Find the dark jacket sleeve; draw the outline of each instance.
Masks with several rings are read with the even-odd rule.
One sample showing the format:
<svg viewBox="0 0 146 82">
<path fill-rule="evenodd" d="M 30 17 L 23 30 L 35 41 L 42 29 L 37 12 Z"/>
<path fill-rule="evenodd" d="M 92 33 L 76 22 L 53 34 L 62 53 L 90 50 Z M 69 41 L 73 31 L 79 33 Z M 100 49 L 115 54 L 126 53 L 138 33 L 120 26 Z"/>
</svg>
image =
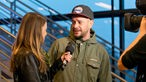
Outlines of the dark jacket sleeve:
<svg viewBox="0 0 146 82">
<path fill-rule="evenodd" d="M 142 62 L 146 62 L 146 35 L 144 35 L 138 42 L 135 46 L 125 53 L 125 54 L 122 58 L 122 62 L 124 66 L 130 69 L 136 66 Z"/>
<path fill-rule="evenodd" d="M 46 53 L 45 51 L 46 62 L 49 67 L 49 69 L 47 73 L 48 73 L 48 76 L 50 80 L 52 80 L 54 76 L 58 71 L 62 69 L 63 62 L 62 62 L 61 58 L 58 57 L 57 59 L 57 54 L 58 50 L 57 52 L 58 47 L 59 43 L 58 45 L 58 40 L 56 40 L 49 49 L 50 50 Z"/>
<path fill-rule="evenodd" d="M 52 80 L 55 74 L 60 70 L 61 70 L 63 64 L 61 58 L 59 58 L 59 59 L 55 61 L 51 67 L 50 66 L 48 73 L 50 81 L 51 80 Z"/>
<path fill-rule="evenodd" d="M 21 72 L 20 76 L 21 75 L 20 77 L 21 79 L 21 82 L 41 82 L 41 80 L 39 75 L 39 71 L 38 67 L 39 69 L 38 64 L 39 64 L 37 60 L 33 55 L 29 54 L 30 55 L 25 56 L 23 62 L 23 64 L 22 62 L 20 66 Z M 18 60 L 17 62 L 19 62 Z"/>
</svg>

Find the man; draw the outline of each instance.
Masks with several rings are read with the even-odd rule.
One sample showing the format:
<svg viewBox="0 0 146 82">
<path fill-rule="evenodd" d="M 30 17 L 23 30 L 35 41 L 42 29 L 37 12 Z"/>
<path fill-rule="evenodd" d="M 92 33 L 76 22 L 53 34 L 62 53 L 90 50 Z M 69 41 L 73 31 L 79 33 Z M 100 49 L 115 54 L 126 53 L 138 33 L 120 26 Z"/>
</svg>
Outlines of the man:
<svg viewBox="0 0 146 82">
<path fill-rule="evenodd" d="M 94 16 L 92 11 L 88 6 L 84 5 L 78 5 L 74 7 L 71 14 L 68 15 L 72 18 L 72 22 L 70 34 L 68 37 L 62 38 L 55 41 L 49 50 L 48 56 L 49 54 L 50 58 L 50 62 L 52 63 L 62 55 L 66 54 L 67 55 L 72 55 L 71 61 L 67 63 L 65 67 L 63 67 L 63 70 L 59 71 L 54 77 L 54 82 L 110 82 L 112 81 L 111 74 L 109 59 L 108 53 L 106 51 L 101 44 L 99 44 L 96 40 L 95 32 L 91 29 L 93 25 L 94 21 Z M 66 46 L 67 46 L 70 41 L 75 47 L 74 50 L 72 47 L 71 49 L 68 53 L 68 51 L 66 51 Z M 69 52 L 74 52 L 70 54 Z"/>
<path fill-rule="evenodd" d="M 118 62 L 118 66 L 120 70 L 124 70 L 131 69 L 137 66 L 137 73 L 136 82 L 146 82 L 146 64 L 145 66 L 146 62 L 146 17 L 143 17 L 141 23 L 139 31 L 140 31 L 137 37 L 136 38 L 128 47 L 122 54 L 120 57 L 119 61 Z"/>
</svg>

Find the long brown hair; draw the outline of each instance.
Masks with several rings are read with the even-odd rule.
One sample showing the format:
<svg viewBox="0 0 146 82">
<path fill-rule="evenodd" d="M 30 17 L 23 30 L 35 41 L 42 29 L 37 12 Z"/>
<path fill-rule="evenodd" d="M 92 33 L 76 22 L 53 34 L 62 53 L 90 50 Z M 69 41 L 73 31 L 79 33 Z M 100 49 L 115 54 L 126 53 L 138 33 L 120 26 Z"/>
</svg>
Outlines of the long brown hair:
<svg viewBox="0 0 146 82">
<path fill-rule="evenodd" d="M 17 37 L 13 45 L 11 57 L 11 66 L 10 70 L 13 72 L 15 70 L 14 67 L 14 55 L 17 55 L 18 52 L 21 47 L 24 47 L 32 51 L 37 58 L 40 62 L 39 67 L 40 72 L 46 72 L 46 69 L 47 67 L 44 60 L 44 57 L 41 52 L 41 45 L 42 45 L 44 41 L 43 42 L 42 29 L 43 25 L 47 22 L 45 17 L 44 17 L 41 15 L 37 13 L 31 12 L 28 13 L 23 17 L 20 27 L 18 31 Z"/>
</svg>

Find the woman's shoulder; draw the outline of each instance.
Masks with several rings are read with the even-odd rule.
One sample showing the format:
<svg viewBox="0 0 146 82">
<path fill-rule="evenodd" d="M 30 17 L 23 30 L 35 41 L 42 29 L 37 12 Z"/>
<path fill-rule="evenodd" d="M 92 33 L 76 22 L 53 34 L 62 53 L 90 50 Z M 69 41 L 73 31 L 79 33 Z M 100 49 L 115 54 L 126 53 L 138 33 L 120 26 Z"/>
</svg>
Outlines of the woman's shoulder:
<svg viewBox="0 0 146 82">
<path fill-rule="evenodd" d="M 19 50 L 17 54 L 16 53 L 14 60 L 15 58 L 15 62 L 19 62 L 17 63 L 20 64 L 25 63 L 29 61 L 30 62 L 34 61 L 37 62 L 37 59 L 31 50 L 28 50 L 23 48 Z"/>
<path fill-rule="evenodd" d="M 24 48 L 20 48 L 17 54 L 17 56 L 24 57 L 30 57 L 34 55 L 32 51 L 28 49 Z"/>
</svg>

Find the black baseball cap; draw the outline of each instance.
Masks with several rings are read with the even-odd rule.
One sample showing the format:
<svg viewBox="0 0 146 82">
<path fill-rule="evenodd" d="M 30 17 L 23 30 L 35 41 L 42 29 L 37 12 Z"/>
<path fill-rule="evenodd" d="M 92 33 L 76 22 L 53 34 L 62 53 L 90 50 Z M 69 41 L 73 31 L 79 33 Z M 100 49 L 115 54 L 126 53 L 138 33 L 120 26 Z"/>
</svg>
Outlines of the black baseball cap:
<svg viewBox="0 0 146 82">
<path fill-rule="evenodd" d="M 93 12 L 88 6 L 84 5 L 78 5 L 74 7 L 72 11 L 73 12 L 67 15 L 71 18 L 73 17 L 71 16 L 79 16 L 88 18 L 92 20 L 94 19 L 94 15 Z"/>
</svg>

